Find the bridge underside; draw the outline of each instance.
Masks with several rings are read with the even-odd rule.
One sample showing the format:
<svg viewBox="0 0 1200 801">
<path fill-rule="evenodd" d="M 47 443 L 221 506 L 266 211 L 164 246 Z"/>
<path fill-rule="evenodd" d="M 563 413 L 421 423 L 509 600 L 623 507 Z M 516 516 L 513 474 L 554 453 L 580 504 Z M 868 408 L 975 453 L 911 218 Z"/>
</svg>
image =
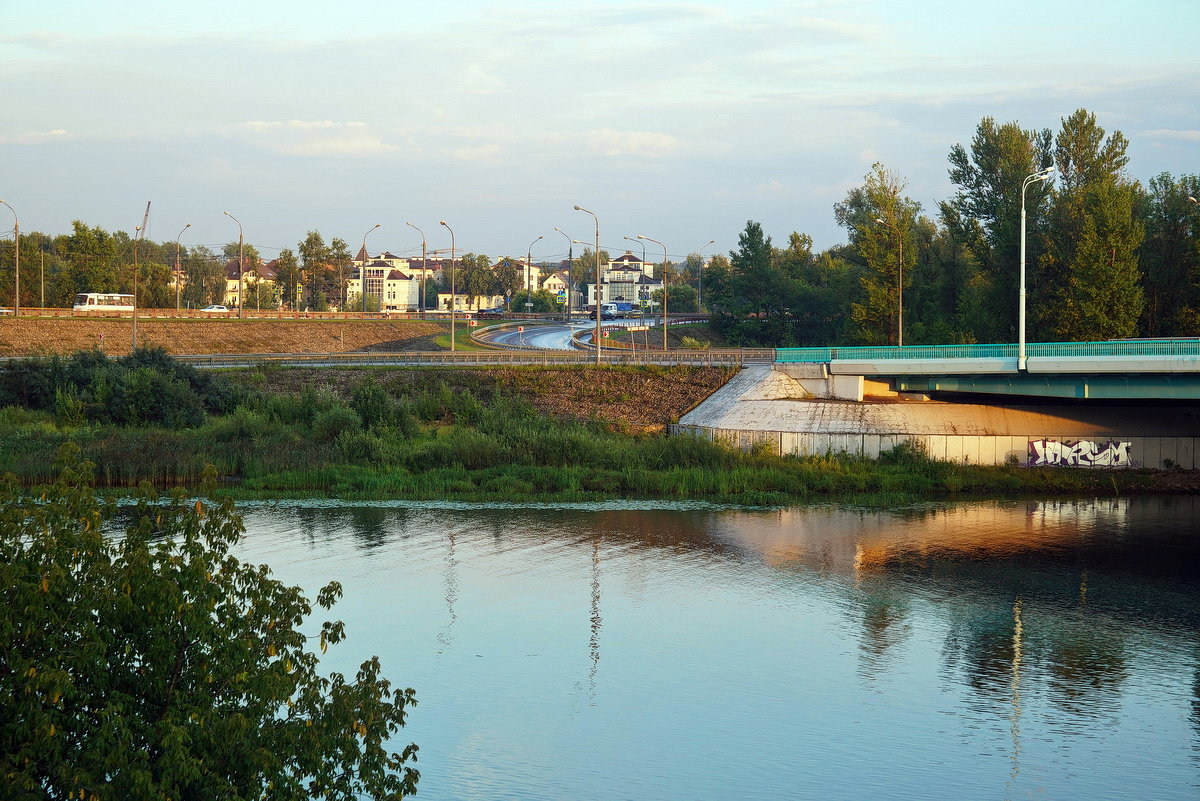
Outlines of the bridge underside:
<svg viewBox="0 0 1200 801">
<path fill-rule="evenodd" d="M 895 389 L 905 392 L 931 393 L 935 392 L 1106 400 L 1200 400 L 1200 374 L 1147 373 L 1118 375 L 1108 374 L 1085 375 L 1069 374 L 1020 373 L 1009 375 L 923 375 L 894 377 Z"/>
</svg>

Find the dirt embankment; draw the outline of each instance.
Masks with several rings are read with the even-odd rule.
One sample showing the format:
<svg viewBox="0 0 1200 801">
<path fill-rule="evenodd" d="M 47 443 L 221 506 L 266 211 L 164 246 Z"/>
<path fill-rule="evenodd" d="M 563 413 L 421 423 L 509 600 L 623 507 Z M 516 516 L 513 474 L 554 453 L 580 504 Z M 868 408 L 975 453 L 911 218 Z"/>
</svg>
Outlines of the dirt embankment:
<svg viewBox="0 0 1200 801">
<path fill-rule="evenodd" d="M 442 323 L 417 321 L 351 320 L 140 320 L 137 325 L 139 346 L 159 346 L 174 355 L 217 353 L 324 353 L 363 350 L 400 351 L 440 349 L 433 342 L 434 337 L 448 329 Z M 113 357 L 129 354 L 132 344 L 132 320 L 111 318 L 23 319 L 0 319 L 0 356 L 64 354 L 97 347 Z"/>
<path fill-rule="evenodd" d="M 420 384 L 426 387 L 440 383 L 455 391 L 469 391 L 484 399 L 500 394 L 516 394 L 549 416 L 600 420 L 614 428 L 633 432 L 662 430 L 665 425 L 675 421 L 726 383 L 737 368 L 709 367 L 676 367 L 662 368 L 577 366 L 573 367 L 521 367 L 388 369 L 370 371 L 376 381 L 402 395 L 406 386 Z M 285 393 L 299 392 L 306 386 L 323 386 L 346 396 L 364 374 L 364 370 L 291 368 L 263 371 L 260 388 Z"/>
</svg>

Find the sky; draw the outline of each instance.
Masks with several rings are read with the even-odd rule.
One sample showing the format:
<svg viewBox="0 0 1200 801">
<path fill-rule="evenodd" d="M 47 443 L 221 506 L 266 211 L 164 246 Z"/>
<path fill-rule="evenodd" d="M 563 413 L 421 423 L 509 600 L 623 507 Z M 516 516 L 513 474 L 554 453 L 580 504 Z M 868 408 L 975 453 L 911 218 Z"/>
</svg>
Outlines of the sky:
<svg viewBox="0 0 1200 801">
<path fill-rule="evenodd" d="M 401 0 L 119 0 L 0 0 L 0 197 L 15 210 L 22 232 L 69 233 L 72 221 L 133 233 L 152 202 L 148 239 L 181 242 L 219 249 L 239 232 L 268 259 L 314 230 L 359 248 L 367 231 L 369 251 L 419 256 L 422 230 L 429 248 L 471 252 L 557 260 L 593 241 L 598 218 L 602 248 L 642 253 L 638 233 L 663 242 L 671 259 L 730 252 L 748 220 L 757 220 L 780 247 L 792 231 L 808 233 L 819 250 L 847 241 L 832 211 L 878 161 L 906 182 L 905 192 L 931 216 L 956 190 L 947 177 L 950 147 L 969 144 L 982 117 L 1053 131 L 1077 108 L 1092 110 L 1101 126 L 1129 138 L 1129 178 L 1200 173 L 1200 4 L 1192 0 L 1009 0 L 1005 3 L 887 0 L 593 2 L 589 0 L 412 3 Z M 661 248 L 650 242 L 645 255 L 661 260 Z"/>
</svg>

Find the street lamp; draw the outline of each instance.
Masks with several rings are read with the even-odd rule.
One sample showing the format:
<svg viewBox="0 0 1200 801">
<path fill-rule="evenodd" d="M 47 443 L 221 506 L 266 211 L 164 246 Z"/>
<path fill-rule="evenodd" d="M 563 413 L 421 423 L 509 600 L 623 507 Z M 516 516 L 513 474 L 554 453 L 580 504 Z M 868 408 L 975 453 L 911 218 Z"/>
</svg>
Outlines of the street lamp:
<svg viewBox="0 0 1200 801">
<path fill-rule="evenodd" d="M 533 244 L 545 238 L 540 235 L 531 242 L 527 251 L 526 271 L 527 287 L 527 294 L 526 303 L 527 313 L 531 312 L 533 304 L 532 299 L 532 288 L 531 290 L 532 278 L 531 249 Z"/>
<path fill-rule="evenodd" d="M 663 248 L 664 256 L 662 274 L 663 296 L 662 308 L 663 320 L 663 349 L 665 354 L 668 348 L 668 340 L 667 336 L 668 320 L 667 315 L 668 307 L 667 294 L 668 296 L 667 283 L 667 264 L 668 258 L 665 244 L 655 239 L 639 234 L 636 238 L 656 243 Z"/>
<path fill-rule="evenodd" d="M 697 309 L 698 313 L 703 313 L 702 296 L 702 282 L 703 268 L 702 251 L 710 245 L 715 244 L 715 240 L 710 240 L 697 251 L 697 255 L 702 257 L 698 266 L 698 288 Z"/>
<path fill-rule="evenodd" d="M 426 286 L 426 275 L 427 271 L 426 256 L 426 239 L 422 230 L 410 222 L 406 221 L 406 225 L 415 229 L 421 235 L 422 241 L 422 262 L 421 285 L 419 301 L 418 305 L 420 317 L 423 319 L 425 310 L 424 305 Z"/>
<path fill-rule="evenodd" d="M 553 229 L 562 234 L 568 241 L 569 248 L 568 255 L 568 264 L 567 295 L 565 313 L 566 322 L 570 322 L 572 312 L 571 303 L 571 296 L 574 291 L 573 270 L 573 246 L 574 240 L 557 226 Z"/>
<path fill-rule="evenodd" d="M 1020 229 L 1019 310 L 1018 370 L 1025 371 L 1027 366 L 1026 351 L 1026 209 L 1025 204 L 1026 190 L 1031 184 L 1047 180 L 1051 177 L 1055 169 L 1053 165 L 1027 176 L 1023 181 L 1021 193 Z"/>
<path fill-rule="evenodd" d="M 634 242 L 640 245 L 642 250 L 642 262 L 644 266 L 646 258 L 645 244 L 634 237 L 624 236 L 623 238 L 630 241 Z"/>
<path fill-rule="evenodd" d="M 20 286 L 19 259 L 19 221 L 15 211 L 5 200 L 0 200 L 0 204 L 8 207 L 14 216 L 14 263 L 15 277 L 13 306 L 14 312 L 14 320 L 20 315 L 20 305 L 19 290 Z"/>
<path fill-rule="evenodd" d="M 244 264 L 243 259 L 243 227 L 239 220 L 227 211 L 223 211 L 224 215 L 228 216 L 237 223 L 239 230 L 238 257 L 238 289 L 237 298 L 239 318 L 244 318 L 244 305 L 242 301 Z"/>
<path fill-rule="evenodd" d="M 175 273 L 176 296 L 177 304 L 177 313 L 181 311 L 180 292 L 181 286 L 180 243 L 180 239 L 182 235 L 191 226 L 190 222 L 184 226 L 179 233 L 176 240 L 177 244 L 176 250 Z"/>
<path fill-rule="evenodd" d="M 892 229 L 897 234 L 899 257 L 898 294 L 898 328 L 897 345 L 903 348 L 903 236 L 898 226 L 887 222 L 881 218 L 876 218 L 874 222 Z"/>
<path fill-rule="evenodd" d="M 132 336 L 131 353 L 137 349 L 138 284 L 139 271 L 138 262 L 138 243 L 144 229 L 140 226 L 136 226 L 133 244 L 133 295 L 132 318 Z"/>
<path fill-rule="evenodd" d="M 441 220 L 439 224 L 445 227 L 450 231 L 452 240 L 450 272 L 451 274 L 451 297 L 450 301 L 451 317 L 451 351 L 455 351 L 455 317 L 456 295 L 455 270 L 455 235 L 453 229 L 447 224 L 445 220 Z"/>
<path fill-rule="evenodd" d="M 368 257 L 365 245 L 367 237 L 373 231 L 381 226 L 381 224 L 376 224 L 370 229 L 364 233 L 362 241 L 362 250 L 363 260 L 360 275 L 360 288 L 362 296 L 362 310 L 364 314 L 367 312 L 366 293 L 366 280 Z M 381 284 L 380 301 L 380 310 L 382 311 L 383 300 L 382 295 L 382 286 Z"/>
<path fill-rule="evenodd" d="M 596 363 L 598 367 L 601 362 L 601 279 L 599 245 L 600 234 L 598 217 L 595 213 L 576 204 L 573 209 L 591 214 L 595 222 L 595 275 L 596 301 L 595 305 L 596 323 L 595 337 L 596 351 Z"/>
</svg>

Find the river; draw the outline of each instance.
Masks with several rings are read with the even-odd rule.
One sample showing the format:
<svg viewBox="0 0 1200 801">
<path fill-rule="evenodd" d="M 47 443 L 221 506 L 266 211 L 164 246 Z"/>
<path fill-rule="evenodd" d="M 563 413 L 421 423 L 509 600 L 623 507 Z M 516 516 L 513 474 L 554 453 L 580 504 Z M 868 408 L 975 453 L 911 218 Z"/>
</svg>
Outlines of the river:
<svg viewBox="0 0 1200 801">
<path fill-rule="evenodd" d="M 379 654 L 387 677 L 415 689 L 419 700 L 401 737 L 419 744 L 419 799 L 1020 799 L 1194 799 L 1200 796 L 1200 542 L 1200 497 L 1162 497 L 1088 501 L 1029 501 L 934 505 L 880 512 L 834 506 L 760 511 L 649 504 L 511 508 L 458 505 L 274 503 L 243 506 L 247 529 L 238 556 L 273 566 L 276 577 L 314 592 L 330 578 L 343 582 L 346 596 L 332 612 L 347 623 L 347 641 L 330 650 L 325 666 L 351 673 L 366 656 Z"/>
</svg>

